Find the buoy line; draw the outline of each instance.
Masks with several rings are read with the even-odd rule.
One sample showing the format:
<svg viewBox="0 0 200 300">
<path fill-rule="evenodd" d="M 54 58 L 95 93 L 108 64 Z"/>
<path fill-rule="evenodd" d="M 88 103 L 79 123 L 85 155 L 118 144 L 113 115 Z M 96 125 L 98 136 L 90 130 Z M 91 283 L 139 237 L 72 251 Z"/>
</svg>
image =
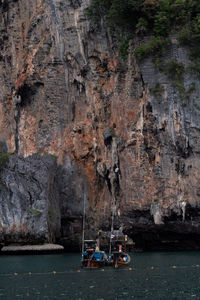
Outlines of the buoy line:
<svg viewBox="0 0 200 300">
<path fill-rule="evenodd" d="M 105 270 L 103 267 L 101 270 L 101 268 L 97 270 L 84 270 L 80 269 L 73 271 L 59 271 L 45 272 L 41 273 L 39 272 L 17 273 L 18 272 L 4 274 L 0 274 L 0 277 L 18 276 L 23 276 L 28 275 L 26 276 L 43 275 L 53 275 L 70 274 L 81 273 L 85 273 L 89 271 L 95 272 L 94 271 L 100 272 L 104 272 L 104 271 L 108 272 L 112 270 Z M 133 269 L 134 268 L 130 268 L 121 270 L 122 271 L 132 271 Z"/>
<path fill-rule="evenodd" d="M 110 268 L 100 268 L 98 269 L 93 270 L 76 269 L 78 270 L 68 271 L 55 271 L 55 270 L 47 272 L 35 272 L 17 273 L 18 272 L 1 274 L 0 273 L 0 277 L 16 276 L 21 276 L 28 275 L 26 276 L 43 275 L 55 275 L 79 273 L 85 273 L 89 271 L 94 272 L 94 271 L 99 272 L 99 271 L 104 272 L 112 272 L 116 269 Z M 164 267 L 162 268 L 155 266 L 150 266 L 147 268 L 143 268 L 141 269 L 132 267 L 126 268 L 119 268 L 115 270 L 118 271 L 133 271 L 137 272 L 138 271 L 151 270 L 170 269 L 179 269 L 200 268 L 200 265 L 196 264 L 198 265 L 188 266 L 180 266 L 172 265 L 168 267 Z"/>
</svg>

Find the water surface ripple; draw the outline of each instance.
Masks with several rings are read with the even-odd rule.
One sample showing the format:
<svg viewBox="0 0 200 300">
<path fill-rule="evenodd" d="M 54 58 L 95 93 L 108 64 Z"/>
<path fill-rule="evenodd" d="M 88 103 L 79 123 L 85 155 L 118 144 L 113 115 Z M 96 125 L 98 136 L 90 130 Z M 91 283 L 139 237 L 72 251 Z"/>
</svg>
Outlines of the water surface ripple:
<svg viewBox="0 0 200 300">
<path fill-rule="evenodd" d="M 130 266 L 122 268 L 116 270 L 112 268 L 108 267 L 98 270 L 82 270 L 80 267 L 80 255 L 76 254 L 43 255 L 13 256 L 0 256 L 0 299 L 5 300 L 10 299 L 34 299 L 32 300 L 49 299 L 91 300 L 113 300 L 136 299 L 159 300 L 177 300 L 200 299 L 200 252 L 156 252 L 152 253 L 136 253 L 131 255 L 132 261 Z"/>
</svg>

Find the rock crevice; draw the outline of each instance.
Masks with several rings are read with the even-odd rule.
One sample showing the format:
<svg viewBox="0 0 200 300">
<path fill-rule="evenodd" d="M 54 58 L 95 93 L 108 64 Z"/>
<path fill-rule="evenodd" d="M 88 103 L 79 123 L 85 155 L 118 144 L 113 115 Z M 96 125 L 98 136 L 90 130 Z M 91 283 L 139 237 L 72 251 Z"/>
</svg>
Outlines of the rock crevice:
<svg viewBox="0 0 200 300">
<path fill-rule="evenodd" d="M 148 235 L 159 233 L 159 240 L 169 240 L 168 232 L 173 232 L 175 241 L 182 230 L 188 225 L 188 238 L 190 233 L 197 237 L 199 228 L 197 216 L 193 216 L 194 211 L 198 212 L 200 203 L 200 163 L 199 156 L 200 132 L 199 121 L 200 113 L 199 106 L 200 84 L 195 74 L 184 73 L 183 82 L 186 92 L 195 83 L 183 100 L 167 75 L 156 69 L 151 58 L 146 58 L 142 64 L 138 64 L 133 54 L 137 41 L 130 41 L 130 52 L 126 62 L 120 57 L 115 34 L 109 32 L 103 21 L 97 26 L 87 19 L 86 10 L 90 1 L 58 0 L 9 1 L 0 1 L 0 80 L 1 84 L 0 99 L 0 141 L 4 144 L 10 161 L 1 171 L 1 181 L 0 202 L 2 206 L 2 240 L 8 241 L 34 242 L 62 240 L 66 247 L 73 245 L 78 250 L 81 237 L 83 206 L 84 198 L 87 204 L 86 237 L 93 238 L 100 229 L 109 231 L 111 223 L 111 214 L 115 213 L 115 229 L 123 228 L 134 241 L 134 235 L 143 239 Z M 187 50 L 172 43 L 163 58 L 165 63 L 173 57 L 188 69 L 190 63 Z M 158 241 L 153 238 L 155 244 L 145 248 L 156 248 Z M 166 239 L 162 237 L 162 233 L 167 235 Z"/>
</svg>

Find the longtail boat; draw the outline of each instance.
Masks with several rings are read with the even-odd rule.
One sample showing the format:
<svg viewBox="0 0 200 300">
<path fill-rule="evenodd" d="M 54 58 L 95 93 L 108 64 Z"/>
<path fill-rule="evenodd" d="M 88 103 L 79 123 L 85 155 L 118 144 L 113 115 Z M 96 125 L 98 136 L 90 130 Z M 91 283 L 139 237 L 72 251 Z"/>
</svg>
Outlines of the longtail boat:
<svg viewBox="0 0 200 300">
<path fill-rule="evenodd" d="M 99 240 L 85 240 L 84 243 L 84 250 L 82 253 L 81 264 L 82 262 L 82 267 L 86 269 L 96 269 L 101 267 L 105 264 L 105 260 L 106 256 L 104 251 L 100 251 L 99 246 Z"/>
<path fill-rule="evenodd" d="M 119 235 L 119 231 L 117 231 L 117 235 L 112 233 L 111 234 L 110 254 L 109 254 L 107 262 L 107 265 L 112 266 L 115 268 L 128 265 L 130 263 L 131 259 L 128 253 L 126 253 L 126 248 L 127 236 L 122 234 L 121 232 Z"/>
<path fill-rule="evenodd" d="M 120 266 L 125 266 L 129 264 L 131 260 L 129 254 L 122 252 L 117 251 L 113 251 L 109 261 L 108 265 L 113 266 L 115 268 L 122 267 Z"/>
<path fill-rule="evenodd" d="M 85 240 L 85 231 L 86 211 L 86 200 L 85 195 L 84 193 L 83 206 L 83 222 L 82 227 L 83 225 L 82 232 L 82 251 L 81 260 L 82 268 L 89 269 L 94 269 L 99 268 L 105 264 L 106 255 L 104 251 L 100 251 L 100 243 L 99 239 L 95 240 Z"/>
<path fill-rule="evenodd" d="M 117 201 L 115 197 L 112 199 L 111 206 L 111 225 L 110 238 L 109 253 L 107 261 L 106 259 L 106 264 L 115 268 L 117 268 L 121 266 L 124 266 L 129 264 L 131 260 L 130 256 L 126 253 L 126 245 L 128 238 L 128 236 L 123 234 L 123 229 L 121 226 L 118 230 L 114 230 L 114 219 L 117 213 Z"/>
</svg>

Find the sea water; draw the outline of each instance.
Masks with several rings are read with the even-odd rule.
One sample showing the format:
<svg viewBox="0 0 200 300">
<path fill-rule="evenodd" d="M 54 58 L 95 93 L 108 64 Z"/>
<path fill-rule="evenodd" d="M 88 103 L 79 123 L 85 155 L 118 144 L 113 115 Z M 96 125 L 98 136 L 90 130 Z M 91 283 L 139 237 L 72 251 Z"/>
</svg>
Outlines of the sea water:
<svg viewBox="0 0 200 300">
<path fill-rule="evenodd" d="M 200 252 L 153 252 L 151 253 L 136 253 L 131 254 L 132 263 L 128 266 L 116 269 L 110 267 L 106 267 L 96 270 L 83 270 L 80 266 L 80 254 L 74 254 L 10 256 L 0 256 L 0 299 L 5 300 L 10 299 L 34 299 L 32 300 L 48 299 L 90 300 L 123 299 L 172 300 L 177 300 L 200 299 Z"/>
</svg>

